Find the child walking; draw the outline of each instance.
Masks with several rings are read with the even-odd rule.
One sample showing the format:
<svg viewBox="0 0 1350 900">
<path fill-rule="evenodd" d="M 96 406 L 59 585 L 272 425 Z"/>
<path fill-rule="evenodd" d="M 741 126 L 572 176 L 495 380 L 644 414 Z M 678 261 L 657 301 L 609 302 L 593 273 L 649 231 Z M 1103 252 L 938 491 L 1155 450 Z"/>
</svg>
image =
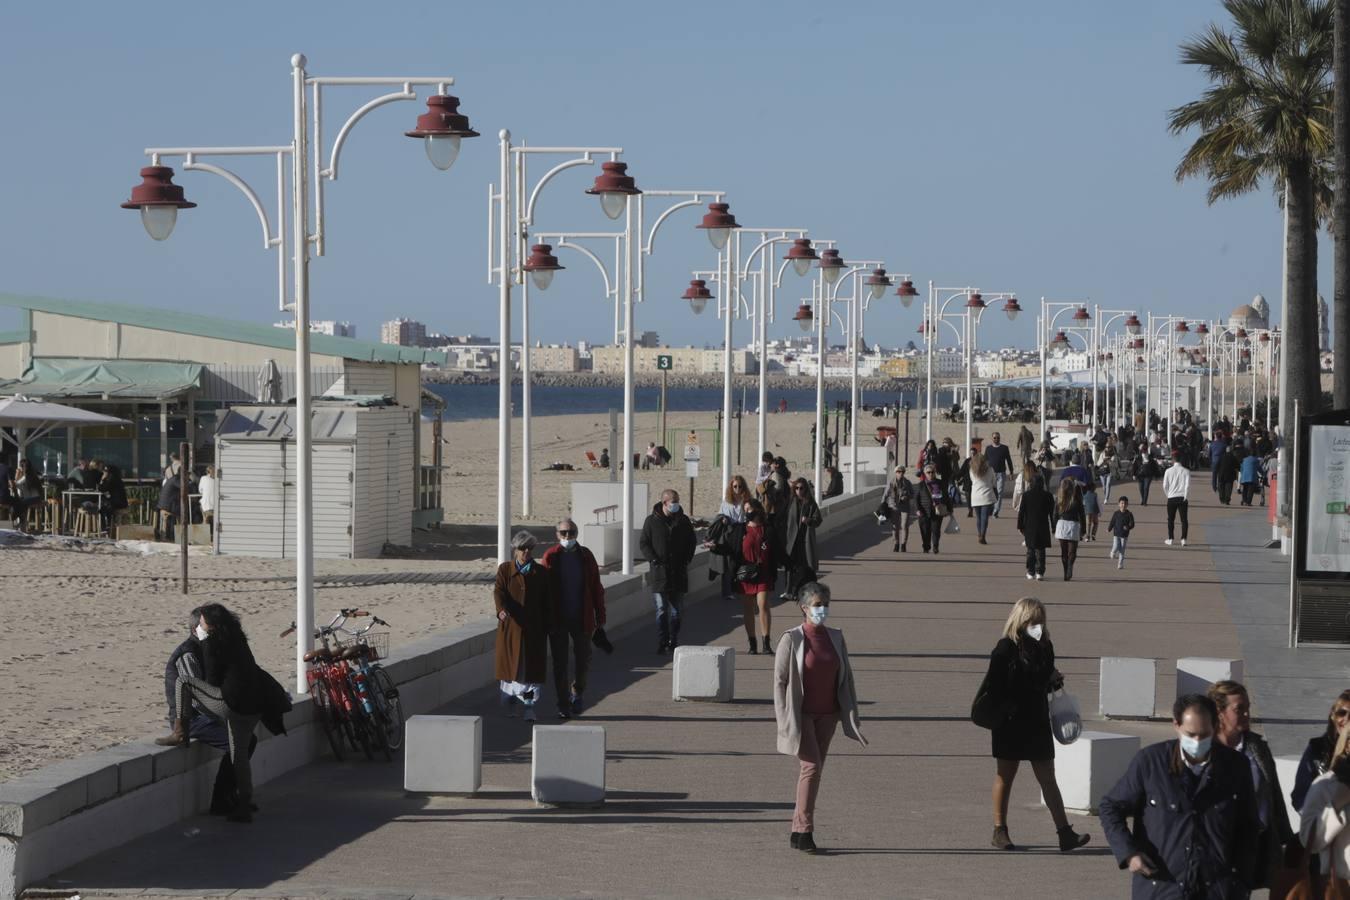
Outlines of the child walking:
<svg viewBox="0 0 1350 900">
<path fill-rule="evenodd" d="M 1112 537 L 1112 548 L 1109 556 L 1118 559 L 1117 569 L 1123 569 L 1128 538 L 1130 533 L 1135 526 L 1135 521 L 1132 513 L 1128 508 L 1128 499 L 1123 495 L 1118 498 L 1117 508 L 1108 524 L 1108 530 Z"/>
</svg>

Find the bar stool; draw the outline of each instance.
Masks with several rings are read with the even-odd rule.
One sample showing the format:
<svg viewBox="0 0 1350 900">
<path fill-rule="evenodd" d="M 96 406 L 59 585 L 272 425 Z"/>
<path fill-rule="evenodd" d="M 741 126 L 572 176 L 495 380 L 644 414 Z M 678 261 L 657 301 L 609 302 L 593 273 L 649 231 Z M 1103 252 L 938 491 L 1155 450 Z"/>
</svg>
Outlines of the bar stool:
<svg viewBox="0 0 1350 900">
<path fill-rule="evenodd" d="M 76 512 L 74 530 L 74 535 L 82 537 L 95 537 L 101 534 L 100 515 L 96 512 L 89 512 L 81 507 Z"/>
</svg>

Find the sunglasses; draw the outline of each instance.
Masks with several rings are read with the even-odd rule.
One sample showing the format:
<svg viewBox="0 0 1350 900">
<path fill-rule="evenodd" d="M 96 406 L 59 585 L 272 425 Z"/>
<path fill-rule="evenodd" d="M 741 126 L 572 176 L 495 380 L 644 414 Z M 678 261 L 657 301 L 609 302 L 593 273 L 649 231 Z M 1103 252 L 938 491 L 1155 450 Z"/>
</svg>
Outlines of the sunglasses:
<svg viewBox="0 0 1350 900">
<path fill-rule="evenodd" d="M 1338 719 L 1343 719 L 1350 715 L 1350 708 L 1338 708 L 1333 712 L 1333 716 Z"/>
<path fill-rule="evenodd" d="M 561 530 L 561 529 L 557 531 L 558 536 L 566 538 L 574 537 L 577 535 L 577 531 L 575 529 L 571 530 Z"/>
</svg>

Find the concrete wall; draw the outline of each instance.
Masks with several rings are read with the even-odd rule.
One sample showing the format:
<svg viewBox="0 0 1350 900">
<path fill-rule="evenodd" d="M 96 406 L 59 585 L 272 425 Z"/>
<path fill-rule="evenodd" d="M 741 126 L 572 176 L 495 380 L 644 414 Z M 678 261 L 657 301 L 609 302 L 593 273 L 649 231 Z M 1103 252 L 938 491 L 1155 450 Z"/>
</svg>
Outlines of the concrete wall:
<svg viewBox="0 0 1350 900">
<path fill-rule="evenodd" d="M 0 344 L 0 379 L 16 379 L 22 376 L 28 364 L 27 343 L 15 343 L 13 344 Z"/>
<path fill-rule="evenodd" d="M 158 747 L 149 740 L 128 743 L 57 764 L 0 785 L 0 900 L 13 900 L 23 888 L 95 855 L 202 812 L 208 806 L 219 753 L 197 744 L 189 749 Z M 488 620 L 397 647 L 384 664 L 399 687 L 404 717 L 436 710 L 456 699 L 492 683 L 496 623 Z M 315 721 L 309 698 L 301 698 L 286 719 L 287 735 L 278 738 L 259 728 L 259 742 L 253 761 L 254 784 L 261 785 L 323 756 L 327 742 Z M 603 575 L 607 596 L 608 630 L 615 634 L 649 623 L 650 599 L 645 566 L 632 576 Z M 819 537 L 826 538 L 870 517 L 882 494 L 881 487 L 825 501 Z M 716 584 L 707 580 L 709 553 L 699 550 L 690 568 L 689 584 L 700 586 L 688 597 L 691 603 L 711 597 Z"/>
</svg>

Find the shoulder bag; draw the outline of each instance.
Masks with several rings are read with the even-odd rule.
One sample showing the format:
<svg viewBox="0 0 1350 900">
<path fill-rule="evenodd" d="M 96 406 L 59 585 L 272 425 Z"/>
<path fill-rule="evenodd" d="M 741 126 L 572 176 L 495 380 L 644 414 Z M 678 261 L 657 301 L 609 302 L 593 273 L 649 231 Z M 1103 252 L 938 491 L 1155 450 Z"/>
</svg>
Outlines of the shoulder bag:
<svg viewBox="0 0 1350 900">
<path fill-rule="evenodd" d="M 1015 711 L 1015 702 L 1004 692 L 999 692 L 996 685 L 991 681 L 990 672 L 986 674 L 977 691 L 971 706 L 970 717 L 972 722 L 979 727 L 991 730 L 1000 726 L 1010 719 Z"/>
</svg>

